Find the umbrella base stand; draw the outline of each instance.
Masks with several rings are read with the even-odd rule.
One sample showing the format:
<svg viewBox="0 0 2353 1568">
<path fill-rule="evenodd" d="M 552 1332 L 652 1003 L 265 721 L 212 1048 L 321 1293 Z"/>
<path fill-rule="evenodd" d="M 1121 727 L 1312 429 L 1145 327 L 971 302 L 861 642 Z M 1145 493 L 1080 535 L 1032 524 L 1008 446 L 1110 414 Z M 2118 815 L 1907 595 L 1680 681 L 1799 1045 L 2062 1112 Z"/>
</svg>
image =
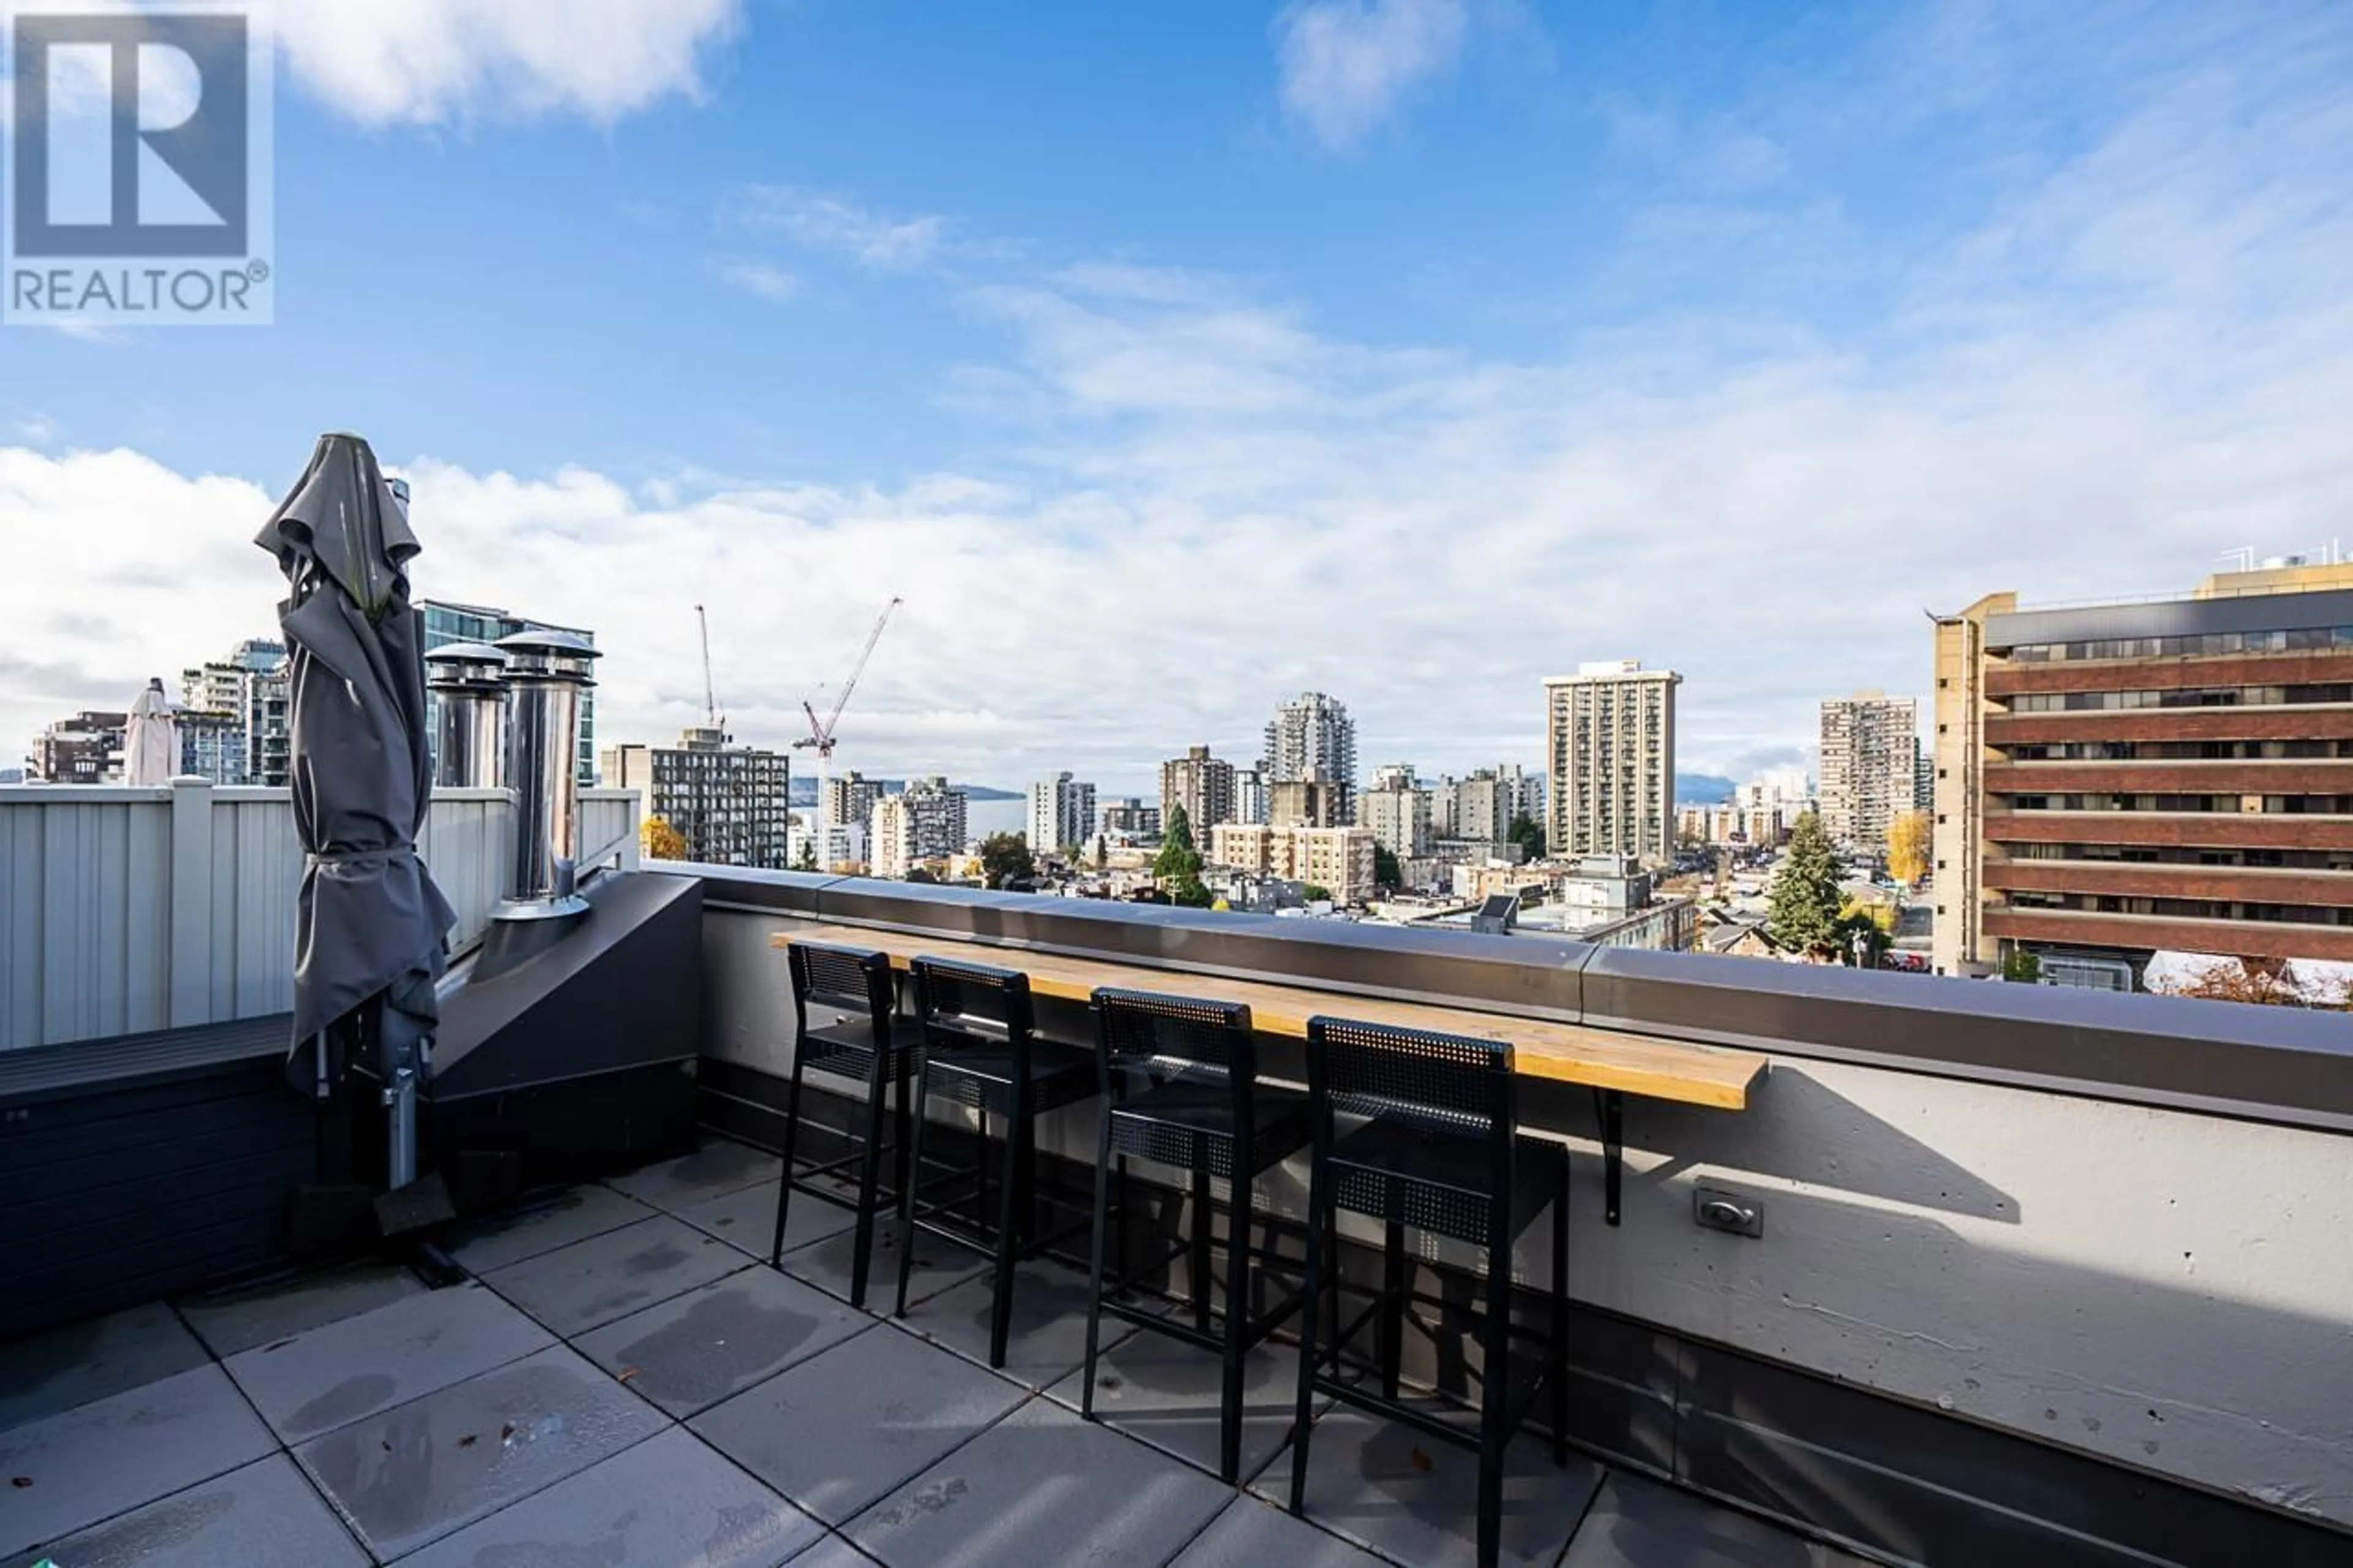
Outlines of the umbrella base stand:
<svg viewBox="0 0 2353 1568">
<path fill-rule="evenodd" d="M 388 1239 L 446 1223 L 455 1218 L 455 1209 L 443 1177 L 436 1173 L 375 1197 L 372 1203 L 381 1233 Z"/>
</svg>

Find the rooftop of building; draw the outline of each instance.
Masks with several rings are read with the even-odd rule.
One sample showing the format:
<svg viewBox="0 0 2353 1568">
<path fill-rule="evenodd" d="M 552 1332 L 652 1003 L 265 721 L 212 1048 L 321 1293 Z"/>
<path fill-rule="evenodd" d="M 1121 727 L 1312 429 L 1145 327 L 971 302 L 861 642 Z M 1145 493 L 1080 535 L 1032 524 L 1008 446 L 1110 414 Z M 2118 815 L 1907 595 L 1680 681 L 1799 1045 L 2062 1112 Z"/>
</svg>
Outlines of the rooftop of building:
<svg viewBox="0 0 2353 1568">
<path fill-rule="evenodd" d="M 2200 601 L 2264 597 L 2353 590 L 2353 561 L 2311 561 L 2303 557 L 2280 557 L 2246 569 L 2211 574 L 2191 589 L 2063 600 L 2021 601 L 2013 591 L 1985 595 L 1972 610 L 2000 614 L 2033 615 L 2058 612 L 2122 610 L 2146 606 L 2178 605 Z"/>
<path fill-rule="evenodd" d="M 0 1465 L 15 1480 L 0 1530 L 5 1560 L 186 1565 L 609 1564 L 611 1568 L 839 1568 L 881 1563 L 1438 1565 L 1470 1560 L 1473 1465 L 1355 1414 L 1324 1415 L 1313 1521 L 1283 1512 L 1293 1384 L 1281 1349 L 1269 1345 L 1250 1365 L 1242 1488 L 1217 1481 L 1217 1363 L 1114 1324 L 1097 1379 L 1102 1425 L 1078 1418 L 1085 1277 L 1052 1261 L 1029 1265 L 1008 1365 L 986 1366 L 988 1298 L 981 1259 L 923 1240 L 904 1321 L 849 1305 L 849 1215 L 801 1200 L 780 1269 L 765 1262 L 778 1184 L 773 1154 L 714 1137 L 697 1152 L 556 1194 L 451 1238 L 470 1279 L 438 1289 L 395 1262 L 364 1262 L 232 1291 L 155 1302 L 0 1348 Z M 1505 1550 L 1513 1560 L 1587 1568 L 1666 1568 L 1705 1562 L 1839 1568 L 1862 1560 L 1583 1455 L 1560 1471 L 1531 1436 L 1514 1446 Z"/>
<path fill-rule="evenodd" d="M 1233 915 L 702 866 L 634 868 L 634 840 L 599 797 L 619 867 L 588 883 L 608 937 L 635 900 L 679 921 L 669 958 L 626 952 L 600 1006 L 557 991 L 509 1010 L 501 1039 L 577 1084 L 619 1043 L 659 1037 L 691 1075 L 632 1079 L 617 1125 L 644 1125 L 647 1083 L 686 1083 L 693 1152 L 549 1184 L 446 1235 L 462 1279 L 434 1289 L 384 1256 L 290 1275 L 275 1172 L 309 1168 L 308 1110 L 282 1083 L 282 1023 L 249 1016 L 229 1055 L 195 1053 L 206 1023 L 125 1037 L 147 1007 L 204 1019 L 269 1008 L 282 953 L 211 935 L 269 923 L 252 877 L 143 905 L 65 856 L 23 859 L 43 833 L 0 834 L 8 901 L 0 1050 L 0 1254 L 19 1259 L 0 1322 L 52 1324 L 0 1356 L 0 1563 L 468 1565 L 1153 1563 L 1468 1562 L 1470 1465 L 1461 1454 L 1354 1414 L 1321 1416 L 1307 1520 L 1281 1513 L 1292 1349 L 1274 1341 L 1254 1363 L 1246 1483 L 1222 1488 L 1200 1468 L 1214 1357 L 1153 1339 L 1121 1342 L 1098 1383 L 1105 1423 L 1074 1417 L 1075 1250 L 1034 1265 L 1007 1371 L 976 1365 L 978 1268 L 923 1243 L 904 1321 L 849 1307 L 841 1214 L 797 1199 L 781 1269 L 764 1263 L 793 1028 L 777 936 L 845 922 L 898 941 L 984 943 L 1008 966 L 1080 959 L 1159 969 L 1187 983 L 1304 989 L 1327 1011 L 1432 1001 L 1609 1048 L 1634 1040 L 1761 1051 L 1772 1063 L 1737 1110 L 1626 1094 L 1612 1118 L 1584 1082 L 1521 1077 L 1523 1125 L 1570 1149 L 1571 1462 L 1556 1470 L 1539 1437 L 1511 1481 L 1507 1561 L 1617 1568 L 1714 1563 L 2341 1564 L 2353 1546 L 2353 1442 L 2341 1398 L 2353 1280 L 2343 1177 L 2353 1126 L 2353 1046 L 2341 1016 L 1596 948 L 1566 940 Z M 100 854 L 104 808 L 151 814 L 122 843 L 164 857 L 195 791 L 15 791 L 0 811 L 71 811 Z M 1476 1386 L 1458 1340 L 1415 1318 L 1401 1350 L 1407 1380 L 1441 1400 Z M 1092 1191 L 1092 1112 L 1078 1107 L 1042 1134 L 1050 1205 Z M 501 809 L 478 791 L 447 803 L 436 873 L 460 879 L 460 825 Z M 1480 1257 L 1433 1246 L 1413 1255 L 1437 1295 L 1467 1292 Z M 117 1169 L 74 1141 L 144 1119 L 165 1130 Z M 1266 1194 L 1269 1239 L 1296 1238 L 1295 1172 Z M 1344 1238 L 1343 1276 L 1379 1278 L 1379 1227 Z M 1085 1041 L 1084 1003 L 1040 1000 L 1042 1031 Z M 1711 1226 L 1710 1194 L 1757 1209 L 1757 1236 Z M 1266 1036 L 1261 1071 L 1297 1082 L 1300 1048 Z M 487 1042 L 442 1064 L 448 1083 L 500 1066 Z M 244 1272 L 204 1265 L 235 1217 Z M 1537 1242 L 1513 1260 L 1522 1279 L 1542 1277 Z M 818 1094 L 820 1125 L 855 1101 Z"/>
</svg>

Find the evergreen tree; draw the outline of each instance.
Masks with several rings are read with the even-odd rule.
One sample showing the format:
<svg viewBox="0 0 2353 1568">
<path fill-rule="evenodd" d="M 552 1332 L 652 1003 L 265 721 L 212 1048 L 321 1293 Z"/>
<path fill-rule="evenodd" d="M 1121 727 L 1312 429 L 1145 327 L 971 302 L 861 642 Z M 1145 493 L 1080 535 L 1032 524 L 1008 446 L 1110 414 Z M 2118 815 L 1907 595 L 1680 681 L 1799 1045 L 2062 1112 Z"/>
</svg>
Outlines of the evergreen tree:
<svg viewBox="0 0 2353 1568">
<path fill-rule="evenodd" d="M 1812 955 L 1833 950 L 1839 940 L 1839 922 L 1842 901 L 1838 882 L 1839 868 L 1834 849 L 1818 815 L 1808 811 L 1798 819 L 1769 891 L 1766 935 L 1783 950 Z"/>
<path fill-rule="evenodd" d="M 1034 861 L 1024 835 L 1014 833 L 1000 833 L 989 836 L 980 844 L 979 856 L 983 865 L 985 886 L 1001 889 L 1008 880 L 1029 879 L 1035 875 Z"/>
<path fill-rule="evenodd" d="M 1397 856 L 1385 846 L 1375 845 L 1375 879 L 1377 885 L 1393 889 L 1401 886 L 1403 881 L 1402 870 Z"/>
<path fill-rule="evenodd" d="M 1506 841 L 1524 845 L 1526 858 L 1531 861 L 1544 858 L 1547 850 L 1546 836 L 1543 826 L 1529 816 L 1524 814 L 1514 817 L 1507 829 Z"/>
<path fill-rule="evenodd" d="M 1204 862 L 1195 843 L 1188 817 L 1181 805 L 1174 805 L 1165 827 L 1162 846 L 1152 869 L 1175 903 L 1194 907 L 1208 907 L 1211 900 L 1199 877 Z"/>
</svg>

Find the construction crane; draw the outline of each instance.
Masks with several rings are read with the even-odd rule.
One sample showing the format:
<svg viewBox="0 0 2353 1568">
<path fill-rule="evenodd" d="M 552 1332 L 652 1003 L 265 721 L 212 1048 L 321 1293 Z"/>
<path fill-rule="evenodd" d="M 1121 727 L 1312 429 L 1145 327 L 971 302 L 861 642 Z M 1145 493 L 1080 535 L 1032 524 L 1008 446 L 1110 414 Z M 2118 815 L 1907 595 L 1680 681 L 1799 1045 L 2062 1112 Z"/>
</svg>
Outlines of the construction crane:
<svg viewBox="0 0 2353 1568">
<path fill-rule="evenodd" d="M 717 707 L 712 679 L 707 617 L 704 605 L 699 604 L 694 606 L 700 626 L 702 669 L 705 681 L 706 710 L 707 723 L 712 730 L 723 729 L 724 720 Z"/>
<path fill-rule="evenodd" d="M 819 867 L 824 869 L 830 849 L 830 807 L 828 784 L 830 759 L 834 750 L 836 727 L 884 628 L 902 599 L 893 596 L 876 621 L 839 693 L 830 712 L 820 721 L 809 700 L 803 705 L 810 725 L 810 736 L 794 741 L 794 747 L 813 749 L 817 755 L 818 798 L 816 839 Z"/>
</svg>

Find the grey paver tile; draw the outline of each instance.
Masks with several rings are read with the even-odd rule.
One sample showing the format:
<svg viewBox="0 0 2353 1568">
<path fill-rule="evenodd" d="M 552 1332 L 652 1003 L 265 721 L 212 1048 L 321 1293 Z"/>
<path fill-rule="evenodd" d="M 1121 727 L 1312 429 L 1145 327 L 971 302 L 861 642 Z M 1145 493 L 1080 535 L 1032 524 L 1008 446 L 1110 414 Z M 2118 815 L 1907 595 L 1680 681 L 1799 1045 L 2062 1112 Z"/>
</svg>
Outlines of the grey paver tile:
<svg viewBox="0 0 2353 1568">
<path fill-rule="evenodd" d="M 0 1552 L 12 1552 L 59 1537 L 264 1457 L 277 1445 L 221 1368 L 208 1363 L 0 1433 L 0 1475 L 9 1479 L 0 1509 Z"/>
<path fill-rule="evenodd" d="M 644 1203 L 670 1213 L 778 1175 L 778 1156 L 727 1140 L 714 1139 L 691 1153 L 646 1166 L 628 1174 L 609 1179 L 607 1186 Z"/>
<path fill-rule="evenodd" d="M 368 1568 L 370 1560 L 288 1457 L 274 1454 L 213 1479 L 177 1492 L 7 1561 L 1 1568 L 30 1568 L 46 1559 L 62 1568 Z"/>
<path fill-rule="evenodd" d="M 378 1556 L 388 1559 L 412 1551 L 601 1460 L 664 1427 L 668 1419 L 567 1348 L 557 1346 L 327 1433 L 294 1449 L 295 1457 Z"/>
<path fill-rule="evenodd" d="M 1219 1462 L 1222 1368 L 1217 1353 L 1154 1331 L 1140 1331 L 1103 1355 L 1098 1364 L 1094 1405 L 1097 1416 L 1117 1429 L 1213 1473 Z M 1246 1482 L 1272 1458 L 1285 1441 L 1295 1416 L 1297 1351 L 1271 1342 L 1260 1345 L 1245 1362 L 1240 1479 Z M 1048 1392 L 1058 1402 L 1077 1409 L 1082 1389 L 1080 1374 L 1074 1374 Z"/>
<path fill-rule="evenodd" d="M 596 1330 L 574 1342 L 576 1349 L 627 1381 L 635 1392 L 677 1417 L 688 1416 L 850 1336 L 875 1328 L 874 1319 L 815 1289 L 763 1267 L 754 1267 Z"/>
<path fill-rule="evenodd" d="M 1174 1560 L 1169 1568 L 1384 1568 L 1383 1561 L 1362 1549 L 1254 1497 L 1238 1496 L 1200 1535 Z"/>
<path fill-rule="evenodd" d="M 1398 1562 L 1430 1568 L 1466 1568 L 1476 1562 L 1476 1453 L 1347 1406 L 1335 1405 L 1315 1422 L 1305 1512 L 1317 1524 Z M 1599 1465 L 1573 1452 L 1565 1469 L 1553 1467 L 1548 1441 L 1523 1433 L 1507 1450 L 1500 1559 L 1506 1564 L 1556 1563 L 1602 1477 Z M 1295 1448 L 1287 1444 L 1250 1489 L 1277 1504 L 1287 1503 Z"/>
<path fill-rule="evenodd" d="M 229 1357 L 224 1365 L 283 1441 L 292 1444 L 522 1357 L 554 1342 L 554 1335 L 523 1313 L 480 1284 L 464 1284 L 412 1297 Z"/>
<path fill-rule="evenodd" d="M 989 1267 L 987 1257 L 920 1230 L 916 1236 L 916 1258 L 910 1282 L 909 1300 L 911 1307 L 979 1274 Z M 781 1265 L 786 1272 L 848 1300 L 855 1258 L 855 1234 L 846 1229 L 827 1239 L 786 1254 Z M 902 1227 L 894 1215 L 878 1219 L 870 1263 L 868 1308 L 887 1312 L 894 1306 Z"/>
<path fill-rule="evenodd" d="M 449 1250 L 459 1263 L 479 1275 L 652 1216 L 657 1211 L 603 1185 L 584 1185 L 570 1189 L 559 1197 L 533 1204 L 521 1212 L 491 1217 L 469 1227 Z"/>
<path fill-rule="evenodd" d="M 823 1537 L 823 1528 L 681 1428 L 672 1428 L 622 1451 L 400 1560 L 402 1568 L 776 1568 Z"/>
<path fill-rule="evenodd" d="M 667 1215 L 655 1216 L 482 1275 L 482 1281 L 562 1336 L 571 1336 L 701 1286 L 747 1265 L 745 1255 Z"/>
<path fill-rule="evenodd" d="M 0 1346 L 0 1430 L 38 1419 L 206 1364 L 209 1359 L 202 1343 L 163 1302 L 154 1302 L 100 1318 L 70 1324 Z"/>
<path fill-rule="evenodd" d="M 998 1372 L 1039 1390 L 1072 1375 L 1083 1363 L 1088 1284 L 1086 1275 L 1043 1261 L 1021 1264 L 1017 1272 L 1012 1324 L 1006 1363 Z M 995 1270 L 987 1268 L 982 1274 L 915 1307 L 903 1321 L 904 1326 L 962 1355 L 986 1364 Z M 1107 1350 L 1127 1336 L 1132 1325 L 1106 1314 L 1102 1322 L 1102 1345 Z"/>
<path fill-rule="evenodd" d="M 224 1360 L 248 1350 L 426 1292 L 428 1288 L 407 1268 L 391 1262 L 370 1261 L 317 1273 L 291 1281 L 258 1287 L 222 1295 L 187 1299 L 177 1303 L 182 1315 L 216 1356 Z"/>
<path fill-rule="evenodd" d="M 830 1349 L 703 1413 L 689 1424 L 695 1431 L 801 1507 L 833 1525 L 841 1523 L 1004 1415 L 1026 1397 L 1018 1386 L 886 1324 Z"/>
<path fill-rule="evenodd" d="M 1863 1568 L 1861 1559 L 1673 1488 L 1631 1474 L 1613 1471 L 1608 1476 L 1563 1559 L 1562 1568 Z"/>
<path fill-rule="evenodd" d="M 1011 1563 L 1035 1568 L 1084 1564 L 1095 1568 L 1156 1568 L 1231 1500 L 1234 1492 L 1211 1479 L 1041 1400 L 1024 1406 L 851 1521 L 845 1532 L 860 1549 L 892 1568 L 985 1568 Z"/>
<path fill-rule="evenodd" d="M 773 1238 L 778 1181 L 771 1180 L 679 1209 L 677 1216 L 758 1258 L 766 1259 Z M 785 1241 L 787 1253 L 850 1228 L 856 1219 L 851 1211 L 797 1192 L 790 1206 Z"/>
</svg>

